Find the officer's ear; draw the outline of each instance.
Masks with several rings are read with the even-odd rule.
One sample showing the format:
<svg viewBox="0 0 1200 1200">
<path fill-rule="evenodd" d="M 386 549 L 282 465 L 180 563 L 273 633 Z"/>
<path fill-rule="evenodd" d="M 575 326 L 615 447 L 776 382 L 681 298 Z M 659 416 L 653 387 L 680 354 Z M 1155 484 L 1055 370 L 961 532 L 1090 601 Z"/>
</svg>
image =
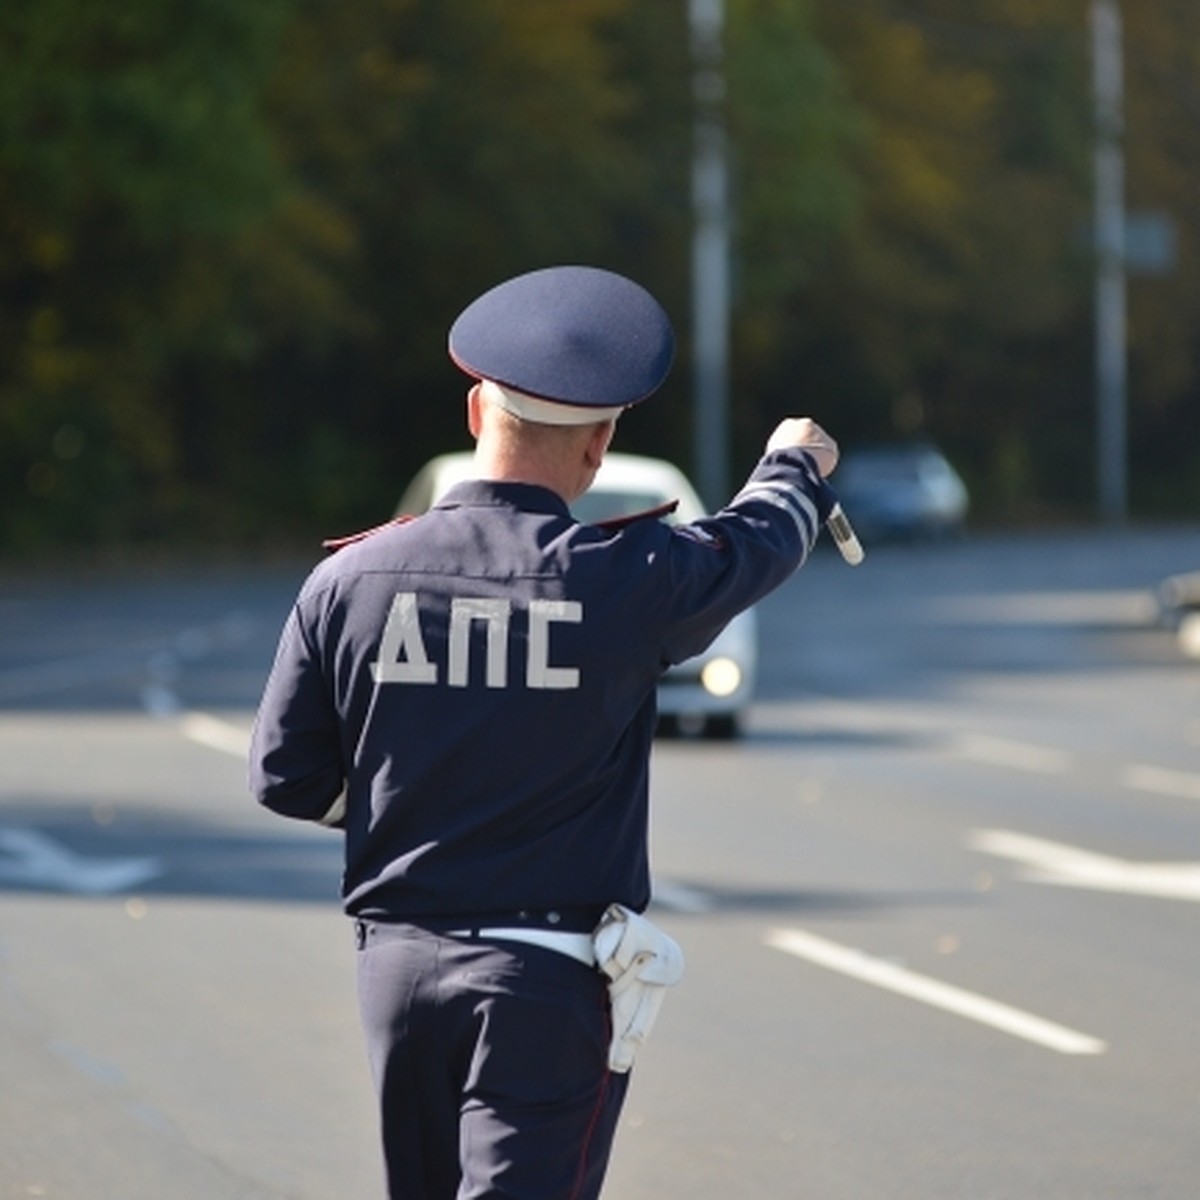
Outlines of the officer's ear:
<svg viewBox="0 0 1200 1200">
<path fill-rule="evenodd" d="M 478 439 L 482 426 L 481 408 L 483 402 L 480 395 L 480 388 L 478 383 L 471 387 L 467 395 L 467 423 L 469 431 L 474 439 Z"/>
<path fill-rule="evenodd" d="M 585 450 L 585 461 L 590 469 L 594 470 L 598 469 L 615 433 L 616 421 L 610 420 L 593 425 Z"/>
</svg>

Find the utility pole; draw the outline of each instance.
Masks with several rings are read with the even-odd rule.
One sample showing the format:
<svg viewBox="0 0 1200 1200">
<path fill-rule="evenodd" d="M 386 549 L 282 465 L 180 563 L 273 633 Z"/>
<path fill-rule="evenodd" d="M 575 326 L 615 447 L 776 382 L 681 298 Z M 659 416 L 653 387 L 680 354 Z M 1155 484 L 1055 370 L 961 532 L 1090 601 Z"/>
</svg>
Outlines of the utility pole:
<svg viewBox="0 0 1200 1200">
<path fill-rule="evenodd" d="M 694 134 L 692 173 L 693 236 L 692 243 L 692 313 L 695 477 L 697 486 L 706 504 L 714 507 L 728 500 L 730 313 L 730 210 L 726 135 L 724 119 L 725 83 L 723 65 L 724 0 L 687 0 L 693 76 Z"/>
<path fill-rule="evenodd" d="M 1118 0 L 1091 0 L 1091 26 L 1095 136 L 1094 210 L 1096 267 L 1095 284 L 1095 354 L 1097 417 L 1097 495 L 1100 518 L 1117 525 L 1127 518 L 1127 348 L 1126 269 L 1123 133 L 1123 62 L 1121 18 Z"/>
</svg>

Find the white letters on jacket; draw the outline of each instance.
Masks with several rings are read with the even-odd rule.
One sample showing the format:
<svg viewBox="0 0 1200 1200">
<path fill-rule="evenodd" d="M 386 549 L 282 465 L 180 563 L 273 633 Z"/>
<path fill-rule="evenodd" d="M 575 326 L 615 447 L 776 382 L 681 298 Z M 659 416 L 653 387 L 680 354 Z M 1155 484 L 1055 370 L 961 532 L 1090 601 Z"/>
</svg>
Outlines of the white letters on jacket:
<svg viewBox="0 0 1200 1200">
<path fill-rule="evenodd" d="M 682 977 L 684 966 L 682 950 L 675 941 L 646 918 L 618 904 L 611 904 L 593 935 L 597 964 L 609 978 L 613 1031 L 609 1054 L 609 1069 L 623 1073 L 629 1071 L 638 1048 L 647 1038 L 656 1019 L 668 986 L 674 985 Z"/>
</svg>

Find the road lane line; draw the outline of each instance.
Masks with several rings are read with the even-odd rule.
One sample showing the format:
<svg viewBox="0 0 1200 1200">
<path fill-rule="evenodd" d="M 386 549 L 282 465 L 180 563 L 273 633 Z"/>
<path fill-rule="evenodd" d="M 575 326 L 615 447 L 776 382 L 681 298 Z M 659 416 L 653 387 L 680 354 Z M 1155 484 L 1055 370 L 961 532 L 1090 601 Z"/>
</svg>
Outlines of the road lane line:
<svg viewBox="0 0 1200 1200">
<path fill-rule="evenodd" d="M 975 734 L 964 734 L 952 740 L 951 751 L 961 757 L 994 765 L 1043 774 L 1064 774 L 1072 769 L 1072 757 L 1063 751 L 1004 738 Z"/>
<path fill-rule="evenodd" d="M 1131 789 L 1184 799 L 1200 801 L 1200 774 L 1140 764 L 1134 764 L 1124 769 L 1123 782 Z"/>
<path fill-rule="evenodd" d="M 1176 862 L 1137 862 L 1100 854 L 1065 844 L 1005 830 L 975 830 L 966 842 L 973 849 L 1017 862 L 1024 866 L 1024 878 L 1041 883 L 1195 902 L 1200 901 L 1200 863 Z"/>
<path fill-rule="evenodd" d="M 1099 1055 L 1108 1049 L 1104 1041 L 958 987 L 949 985 L 804 931 L 793 929 L 775 929 L 766 936 L 766 944 L 801 959 L 970 1020 L 1063 1054 L 1080 1055 Z"/>
<path fill-rule="evenodd" d="M 204 713 L 192 711 L 185 714 L 180 720 L 180 728 L 184 736 L 197 743 L 244 760 L 249 756 L 250 733 L 241 727 Z"/>
<path fill-rule="evenodd" d="M 967 839 L 967 844 L 973 849 L 999 857 L 1006 858 L 1038 871 L 1040 877 L 1100 878 L 1111 872 L 1114 867 L 1120 865 L 1120 860 L 1058 842 L 1008 830 L 974 830 Z"/>
</svg>

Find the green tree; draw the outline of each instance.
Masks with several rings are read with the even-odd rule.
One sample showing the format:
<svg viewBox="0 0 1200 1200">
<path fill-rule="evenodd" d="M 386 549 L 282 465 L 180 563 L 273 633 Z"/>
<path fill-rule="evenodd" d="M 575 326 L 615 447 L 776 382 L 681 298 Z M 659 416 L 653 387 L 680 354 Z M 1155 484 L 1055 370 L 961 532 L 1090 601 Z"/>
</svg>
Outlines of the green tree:
<svg viewBox="0 0 1200 1200">
<path fill-rule="evenodd" d="M 813 387 L 849 440 L 923 433 L 948 442 L 980 482 L 1013 498 L 1032 481 L 1022 456 L 1025 412 L 1076 423 L 1070 409 L 1078 398 L 1041 387 L 1037 359 L 1077 320 L 1083 264 L 1072 228 L 1080 221 L 1085 185 L 1082 155 L 1086 90 L 1076 41 L 1063 35 L 1063 13 L 1000 1 L 974 7 L 968 23 L 954 6 L 916 1 L 903 5 L 861 0 L 815 4 L 816 31 L 857 114 L 857 136 L 840 169 L 851 176 L 854 211 L 824 242 L 819 272 L 798 278 L 780 305 L 793 332 L 760 378 L 781 394 L 789 378 Z M 999 445 L 1015 429 L 1019 443 L 1011 453 Z M 1007 470 L 1007 479 L 989 479 L 989 473 Z"/>
<path fill-rule="evenodd" d="M 639 6 L 630 0 L 592 0 L 564 5 L 556 0 L 460 0 L 454 4 L 392 0 L 346 7 L 340 0 L 314 0 L 288 30 L 281 67 L 271 92 L 281 156 L 291 170 L 357 231 L 361 252 L 349 289 L 369 321 L 318 360 L 286 337 L 260 363 L 263 394 L 284 378 L 291 421 L 275 410 L 266 420 L 282 463 L 302 464 L 297 489 L 325 479 L 322 492 L 297 498 L 305 520 L 376 520 L 425 456 L 465 442 L 463 377 L 448 363 L 446 331 L 456 312 L 479 291 L 514 273 L 557 262 L 581 260 L 646 276 L 683 296 L 677 247 L 686 245 L 686 152 L 661 152 L 687 104 L 679 72 L 687 65 L 680 7 Z M 667 81 L 674 87 L 674 103 L 659 106 Z"/>
<path fill-rule="evenodd" d="M 1096 493 L 1091 231 L 1092 127 L 1088 4 L 1081 0 L 983 0 L 967 9 L 948 0 L 813 0 L 813 27 L 857 116 L 857 137 L 839 165 L 852 176 L 856 201 L 851 219 L 830 233 L 817 272 L 785 289 L 776 314 L 765 319 L 748 304 L 741 314 L 743 345 L 764 342 L 743 358 L 745 390 L 764 399 L 797 379 L 829 403 L 830 415 L 852 440 L 922 434 L 941 440 L 970 475 L 981 511 L 997 519 L 1091 514 Z M 1200 507 L 1200 414 L 1194 338 L 1200 287 L 1194 264 L 1200 211 L 1194 203 L 1200 93 L 1194 84 L 1200 11 L 1176 0 L 1124 5 L 1128 202 L 1131 209 L 1165 212 L 1178 232 L 1179 261 L 1167 277 L 1130 276 L 1130 412 L 1133 500 L 1149 512 Z M 771 181 L 770 160 L 766 157 L 742 170 Z M 792 336 L 763 339 L 762 331 L 785 328 Z M 791 239 L 805 228 L 793 213 Z"/>
<path fill-rule="evenodd" d="M 5 516 L 0 539 L 19 548 L 48 535 L 85 538 L 113 537 L 151 527 L 177 507 L 184 432 L 169 384 L 173 361 L 184 352 L 234 358 L 245 353 L 249 332 L 227 313 L 228 284 L 213 259 L 236 255 L 237 238 L 277 200 L 282 184 L 258 102 L 287 6 L 283 0 L 244 5 L 232 0 L 133 0 L 119 5 L 70 0 L 9 0 L 0 11 L 0 302 L 0 488 Z"/>
<path fill-rule="evenodd" d="M 42 541 L 315 536 L 385 517 L 406 476 L 430 453 L 463 443 L 462 378 L 445 356 L 446 326 L 479 290 L 515 272 L 560 261 L 596 262 L 641 277 L 664 299 L 680 330 L 680 361 L 662 398 L 623 420 L 620 445 L 689 461 L 691 68 L 685 1 L 563 0 L 127 0 L 7 0 L 0 24 L 0 549 L 24 550 Z M 1093 481 L 1089 70 L 1085 0 L 846 0 L 726 0 L 726 117 L 735 185 L 735 429 L 739 464 L 756 451 L 765 424 L 800 405 L 819 413 L 848 441 L 921 432 L 940 440 L 969 475 L 982 510 L 1002 519 L 1090 511 Z M 1129 205 L 1168 212 L 1178 229 L 1179 261 L 1170 276 L 1130 280 L 1134 501 L 1162 513 L 1200 504 L 1200 402 L 1194 331 L 1200 318 L 1200 210 L 1195 206 L 1200 10 L 1180 0 L 1125 4 Z"/>
</svg>

